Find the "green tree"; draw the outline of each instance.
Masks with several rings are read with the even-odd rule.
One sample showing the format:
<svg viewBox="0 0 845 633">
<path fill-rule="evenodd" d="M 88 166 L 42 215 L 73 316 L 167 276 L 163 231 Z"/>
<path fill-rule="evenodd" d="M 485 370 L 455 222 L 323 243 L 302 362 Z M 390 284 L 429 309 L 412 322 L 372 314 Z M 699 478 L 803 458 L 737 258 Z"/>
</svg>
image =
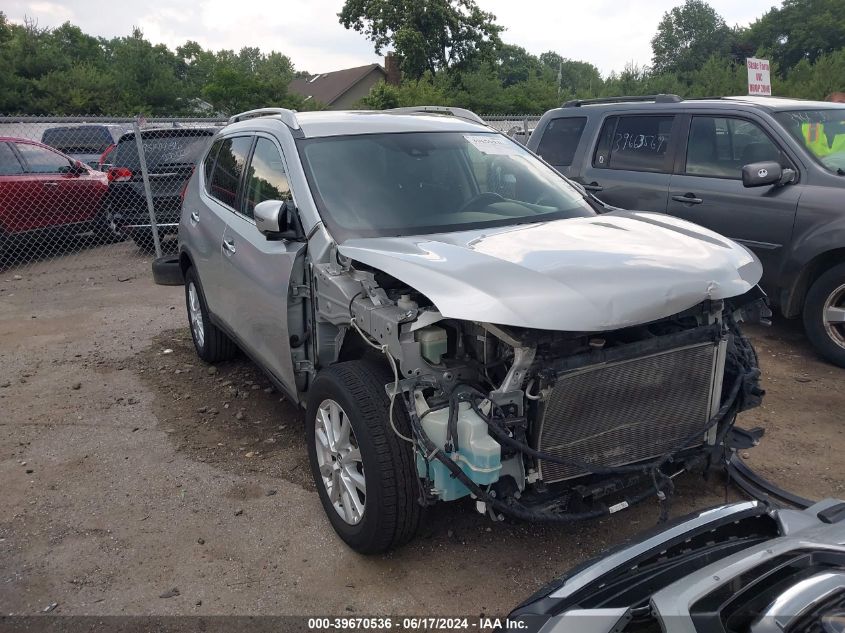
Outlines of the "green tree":
<svg viewBox="0 0 845 633">
<path fill-rule="evenodd" d="M 723 19 L 712 7 L 703 0 L 685 0 L 684 4 L 667 11 L 658 25 L 657 32 L 652 40 L 653 58 L 652 62 L 653 70 L 658 73 L 675 72 L 683 74 L 692 72 L 699 68 L 712 56 L 728 55 L 731 51 L 732 39 L 732 32 Z"/>
<path fill-rule="evenodd" d="M 496 49 L 496 57 L 495 62 L 499 78 L 503 87 L 507 87 L 524 82 L 541 74 L 542 70 L 542 65 L 537 57 L 527 52 L 524 48 L 506 44 L 499 44 Z"/>
<path fill-rule="evenodd" d="M 386 47 L 393 47 L 401 59 L 402 72 L 410 79 L 420 79 L 426 71 L 434 75 L 444 68 L 465 68 L 480 58 L 491 59 L 502 29 L 495 21 L 495 16 L 480 9 L 474 0 L 346 0 L 339 16 L 340 23 L 346 28 L 362 33 L 373 42 L 376 54 L 381 54 Z"/>
<path fill-rule="evenodd" d="M 813 63 L 822 56 L 845 47 L 845 2 L 841 0 L 785 0 L 780 8 L 773 8 L 750 26 L 747 32 L 747 39 L 754 48 L 764 51 L 781 69 L 786 75 L 803 60 Z M 840 82 L 845 84 L 845 77 L 841 77 Z"/>
<path fill-rule="evenodd" d="M 806 58 L 801 60 L 790 71 L 785 80 L 773 87 L 777 94 L 799 96 L 810 99 L 823 100 L 831 93 L 845 91 L 845 47 L 836 51 L 820 55 L 813 64 Z"/>
<path fill-rule="evenodd" d="M 600 71 L 592 63 L 565 58 L 551 50 L 540 55 L 539 60 L 547 75 L 553 78 L 556 87 L 558 83 L 558 73 L 560 77 L 559 83 L 561 90 L 561 95 L 583 98 L 593 97 L 600 93 L 603 83 Z"/>
</svg>

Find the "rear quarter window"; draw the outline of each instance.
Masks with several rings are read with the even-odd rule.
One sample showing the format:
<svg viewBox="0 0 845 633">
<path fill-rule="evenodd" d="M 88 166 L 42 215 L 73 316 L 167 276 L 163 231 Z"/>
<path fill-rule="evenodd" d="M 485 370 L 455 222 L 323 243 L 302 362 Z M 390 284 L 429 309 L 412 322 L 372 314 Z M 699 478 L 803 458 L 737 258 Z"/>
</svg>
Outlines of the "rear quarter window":
<svg viewBox="0 0 845 633">
<path fill-rule="evenodd" d="M 668 151 L 675 117 L 671 115 L 659 116 L 619 116 L 609 117 L 603 125 L 593 160 L 593 167 L 620 170 L 656 172 L 670 172 Z"/>
<path fill-rule="evenodd" d="M 584 130 L 587 121 L 587 117 L 574 117 L 570 118 L 559 118 L 551 120 L 543 131 L 536 153 L 543 158 L 546 162 L 554 166 L 570 166 Z"/>
<path fill-rule="evenodd" d="M 216 158 L 224 139 L 219 139 L 213 143 L 213 144 L 206 156 L 203 166 L 204 184 L 206 190 L 209 194 L 211 191 L 210 186 L 212 171 L 214 167 Z"/>
</svg>

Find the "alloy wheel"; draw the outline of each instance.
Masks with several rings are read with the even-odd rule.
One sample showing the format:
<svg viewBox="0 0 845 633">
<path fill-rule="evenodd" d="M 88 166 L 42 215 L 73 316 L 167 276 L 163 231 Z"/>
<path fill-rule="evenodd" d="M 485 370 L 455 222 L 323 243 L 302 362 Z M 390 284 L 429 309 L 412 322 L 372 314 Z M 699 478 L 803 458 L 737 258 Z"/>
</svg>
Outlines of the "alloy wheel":
<svg viewBox="0 0 845 633">
<path fill-rule="evenodd" d="M 191 328 L 198 346 L 200 348 L 204 347 L 204 340 L 205 334 L 203 318 L 199 294 L 194 282 L 190 282 L 188 288 L 188 304 L 189 316 Z"/>
<path fill-rule="evenodd" d="M 825 329 L 830 339 L 837 343 L 840 347 L 845 348 L 845 284 L 842 284 L 829 295 L 824 304 L 822 316 Z"/>
<path fill-rule="evenodd" d="M 359 446 L 349 418 L 341 406 L 335 400 L 327 399 L 320 404 L 314 421 L 316 452 L 322 483 L 335 510 L 344 521 L 351 525 L 358 524 L 362 520 L 365 508 L 366 490 L 362 458 Z"/>
</svg>

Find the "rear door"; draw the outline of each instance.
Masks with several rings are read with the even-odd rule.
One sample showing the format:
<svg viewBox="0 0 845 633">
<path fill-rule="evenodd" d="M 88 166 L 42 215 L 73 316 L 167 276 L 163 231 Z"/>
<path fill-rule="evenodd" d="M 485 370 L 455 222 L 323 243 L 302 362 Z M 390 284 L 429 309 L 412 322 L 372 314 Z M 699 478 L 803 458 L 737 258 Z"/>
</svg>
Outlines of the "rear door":
<svg viewBox="0 0 845 633">
<path fill-rule="evenodd" d="M 585 157 L 586 165 L 578 181 L 588 190 L 608 204 L 626 209 L 665 212 L 674 153 L 678 135 L 679 116 L 671 114 L 623 114 L 607 116 L 602 125 L 593 154 Z"/>
<path fill-rule="evenodd" d="M 302 299 L 290 293 L 291 279 L 297 257 L 303 253 L 304 243 L 268 239 L 257 230 L 253 216 L 255 206 L 265 200 L 288 200 L 292 197 L 282 150 L 277 141 L 269 135 L 259 134 L 257 138 L 242 182 L 242 193 L 235 209 L 230 215 L 223 240 L 223 283 L 229 298 L 227 320 L 251 355 L 276 376 L 294 395 L 297 391 L 289 341 L 288 320 L 289 311 L 298 311 L 302 314 Z"/>
<path fill-rule="evenodd" d="M 668 213 L 706 227 L 745 245 L 757 254 L 764 267 L 763 285 L 771 293 L 775 289 L 784 249 L 790 242 L 798 203 L 803 187 L 800 177 L 797 183 L 784 186 L 744 188 L 741 178 L 741 167 L 746 164 L 765 161 L 775 161 L 796 170 L 794 163 L 767 128 L 765 123 L 740 114 L 703 113 L 685 117 L 683 137 L 687 140 L 679 153 L 675 176 L 671 177 Z"/>
<path fill-rule="evenodd" d="M 227 268 L 223 253 L 223 239 L 227 224 L 236 207 L 243 172 L 254 138 L 248 135 L 222 137 L 215 141 L 202 166 L 200 189 L 198 198 L 194 198 L 194 192 L 186 196 L 184 213 L 179 238 L 191 244 L 209 310 L 230 329 L 236 330 L 230 317 L 235 301 L 224 278 Z"/>
</svg>

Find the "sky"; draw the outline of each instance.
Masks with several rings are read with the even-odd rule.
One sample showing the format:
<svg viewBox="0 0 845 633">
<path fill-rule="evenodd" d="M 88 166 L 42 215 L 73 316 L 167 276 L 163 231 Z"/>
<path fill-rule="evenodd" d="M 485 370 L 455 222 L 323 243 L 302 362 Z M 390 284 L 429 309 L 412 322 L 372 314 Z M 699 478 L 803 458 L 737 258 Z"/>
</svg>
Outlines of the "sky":
<svg viewBox="0 0 845 633">
<path fill-rule="evenodd" d="M 337 19 L 343 0 L 155 0 L 128 2 L 77 0 L 4 0 L 2 10 L 12 22 L 22 22 L 26 16 L 37 21 L 39 27 L 55 27 L 68 20 L 89 34 L 107 37 L 128 35 L 134 26 L 139 26 L 148 40 L 174 48 L 189 40 L 197 41 L 205 48 L 238 50 L 244 46 L 258 47 L 265 52 L 276 50 L 290 57 L 297 69 L 315 73 L 380 62 L 370 42 L 357 32 L 344 30 Z M 476 0 L 482 8 L 496 15 L 498 23 L 507 29 L 502 35 L 503 41 L 523 47 L 533 54 L 553 50 L 568 58 L 592 62 L 603 74 L 622 69 L 629 62 L 647 66 L 651 59 L 650 40 L 662 15 L 683 0 L 589 0 L 578 2 L 566 0 Z M 721 14 L 729 25 L 747 25 L 778 2 L 774 0 L 710 0 L 710 4 Z"/>
</svg>

